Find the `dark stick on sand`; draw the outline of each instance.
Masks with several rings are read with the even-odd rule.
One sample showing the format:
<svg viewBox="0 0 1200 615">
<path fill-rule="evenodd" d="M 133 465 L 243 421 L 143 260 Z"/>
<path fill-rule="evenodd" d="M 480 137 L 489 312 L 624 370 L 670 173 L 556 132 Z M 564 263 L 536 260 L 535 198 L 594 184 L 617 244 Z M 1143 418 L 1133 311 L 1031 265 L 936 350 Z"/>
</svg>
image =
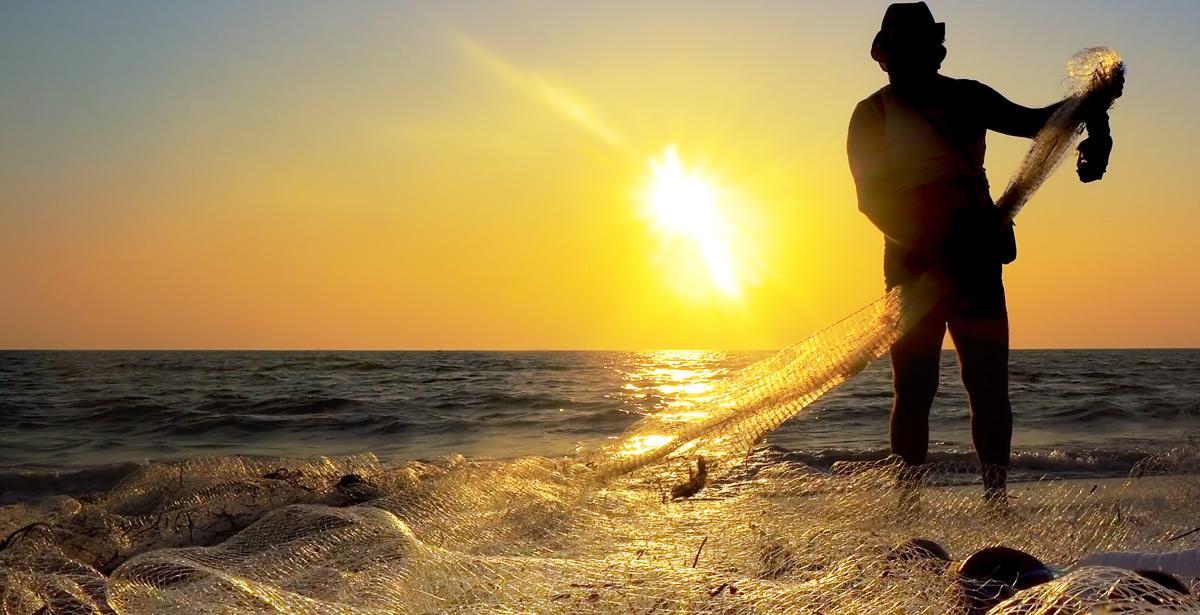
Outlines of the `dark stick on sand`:
<svg viewBox="0 0 1200 615">
<path fill-rule="evenodd" d="M 703 538 L 695 555 L 692 564 L 693 569 L 697 566 L 698 560 L 705 545 L 707 541 L 707 535 L 703 537 Z"/>
<path fill-rule="evenodd" d="M 1200 527 L 1198 527 L 1168 539 L 1168 541 L 1175 541 L 1200 531 Z"/>
</svg>

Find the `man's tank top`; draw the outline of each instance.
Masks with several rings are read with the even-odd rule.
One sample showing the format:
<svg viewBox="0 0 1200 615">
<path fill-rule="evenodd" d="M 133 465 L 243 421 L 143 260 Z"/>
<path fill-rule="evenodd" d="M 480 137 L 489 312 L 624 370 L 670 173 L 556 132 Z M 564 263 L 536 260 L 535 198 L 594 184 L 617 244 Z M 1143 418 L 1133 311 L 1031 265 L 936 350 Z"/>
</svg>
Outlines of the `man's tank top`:
<svg viewBox="0 0 1200 615">
<path fill-rule="evenodd" d="M 899 193 L 922 185 L 965 177 L 976 178 L 982 173 L 985 147 L 984 130 L 961 130 L 955 121 L 953 111 L 971 103 L 970 97 L 958 80 L 947 80 L 945 94 L 922 106 L 924 113 L 899 97 L 889 85 L 869 97 L 873 107 L 880 116 L 887 152 L 885 184 Z M 955 139 L 956 145 L 952 146 L 947 139 Z M 930 123 L 937 122 L 938 128 Z"/>
</svg>

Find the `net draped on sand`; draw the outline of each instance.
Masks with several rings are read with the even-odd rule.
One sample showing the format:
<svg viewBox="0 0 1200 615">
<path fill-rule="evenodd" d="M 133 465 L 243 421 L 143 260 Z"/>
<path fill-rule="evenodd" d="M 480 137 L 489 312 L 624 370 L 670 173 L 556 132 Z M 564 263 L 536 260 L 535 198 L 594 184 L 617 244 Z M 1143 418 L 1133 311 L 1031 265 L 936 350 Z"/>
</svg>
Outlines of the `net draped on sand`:
<svg viewBox="0 0 1200 615">
<path fill-rule="evenodd" d="M 505 461 L 462 458 L 384 463 L 370 455 L 308 459 L 225 457 L 147 464 L 107 493 L 77 498 L 62 496 L 0 508 L 0 613 L 566 613 L 803 613 L 956 612 L 970 587 L 957 582 L 954 569 L 889 555 L 890 547 L 917 536 L 937 540 L 959 559 L 983 547 L 1004 543 L 1068 569 L 1064 577 L 1016 594 L 993 613 L 1083 613 L 1102 606 L 1140 613 L 1200 609 L 1200 604 L 1128 571 L 1072 565 L 1095 551 L 1194 549 L 1200 533 L 1185 535 L 1197 524 L 1195 498 L 1200 492 L 1200 449 L 1183 448 L 1148 457 L 1126 479 L 1016 482 L 1005 508 L 984 503 L 972 467 L 931 466 L 915 505 L 895 490 L 897 466 L 886 461 L 822 472 L 788 460 L 786 454 L 758 445 L 766 434 L 885 353 L 926 299 L 921 287 L 893 292 L 831 327 L 733 375 L 701 403 L 667 408 L 640 421 L 608 445 L 568 458 L 527 457 Z M 1081 101 L 1124 69 L 1114 52 L 1093 48 L 1073 58 L 1069 100 L 1043 130 L 999 205 L 1015 213 L 1079 137 Z"/>
</svg>

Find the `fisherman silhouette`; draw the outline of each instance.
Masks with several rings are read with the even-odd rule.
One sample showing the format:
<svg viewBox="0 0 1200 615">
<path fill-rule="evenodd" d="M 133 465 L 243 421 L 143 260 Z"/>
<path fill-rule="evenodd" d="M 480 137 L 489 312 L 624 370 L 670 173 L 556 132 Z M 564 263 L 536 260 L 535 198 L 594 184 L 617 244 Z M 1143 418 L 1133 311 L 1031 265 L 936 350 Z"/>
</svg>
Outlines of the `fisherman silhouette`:
<svg viewBox="0 0 1200 615">
<path fill-rule="evenodd" d="M 857 104 L 850 122 L 847 149 L 860 209 L 885 235 L 884 276 L 888 289 L 927 278 L 937 281 L 940 299 L 890 348 L 895 393 L 890 421 L 891 451 L 903 460 L 902 483 L 919 481 L 919 467 L 927 461 L 930 409 L 939 384 L 939 358 L 947 329 L 955 344 L 963 382 L 969 398 L 972 441 L 981 466 L 986 499 L 1004 500 L 1011 447 L 1012 415 L 1008 392 L 1009 328 L 1001 267 L 1017 257 L 1011 221 L 993 205 L 984 168 L 985 135 L 988 130 L 1032 139 L 1062 103 L 1032 109 L 1011 102 L 989 87 L 976 81 L 946 77 L 938 73 L 945 55 L 945 23 L 936 22 L 925 2 L 890 4 L 869 53 L 888 75 L 889 84 Z M 1113 143 L 1107 133 L 1109 103 L 1120 94 L 1119 88 L 1084 107 L 1090 137 L 1080 146 L 1079 175 L 1084 182 L 1101 178 Z"/>
</svg>

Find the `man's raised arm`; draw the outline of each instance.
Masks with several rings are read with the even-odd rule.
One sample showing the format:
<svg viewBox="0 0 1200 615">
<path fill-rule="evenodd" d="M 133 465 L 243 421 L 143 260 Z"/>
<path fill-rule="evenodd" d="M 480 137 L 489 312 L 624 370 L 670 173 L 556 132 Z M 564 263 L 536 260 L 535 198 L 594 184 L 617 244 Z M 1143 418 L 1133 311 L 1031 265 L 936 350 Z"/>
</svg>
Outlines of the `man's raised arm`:
<svg viewBox="0 0 1200 615">
<path fill-rule="evenodd" d="M 1045 107 L 1037 108 L 1026 107 L 1012 102 L 987 85 L 971 81 L 978 106 L 982 111 L 987 129 L 1011 136 L 1033 138 L 1055 112 L 1063 103 L 1061 101 Z"/>
</svg>

